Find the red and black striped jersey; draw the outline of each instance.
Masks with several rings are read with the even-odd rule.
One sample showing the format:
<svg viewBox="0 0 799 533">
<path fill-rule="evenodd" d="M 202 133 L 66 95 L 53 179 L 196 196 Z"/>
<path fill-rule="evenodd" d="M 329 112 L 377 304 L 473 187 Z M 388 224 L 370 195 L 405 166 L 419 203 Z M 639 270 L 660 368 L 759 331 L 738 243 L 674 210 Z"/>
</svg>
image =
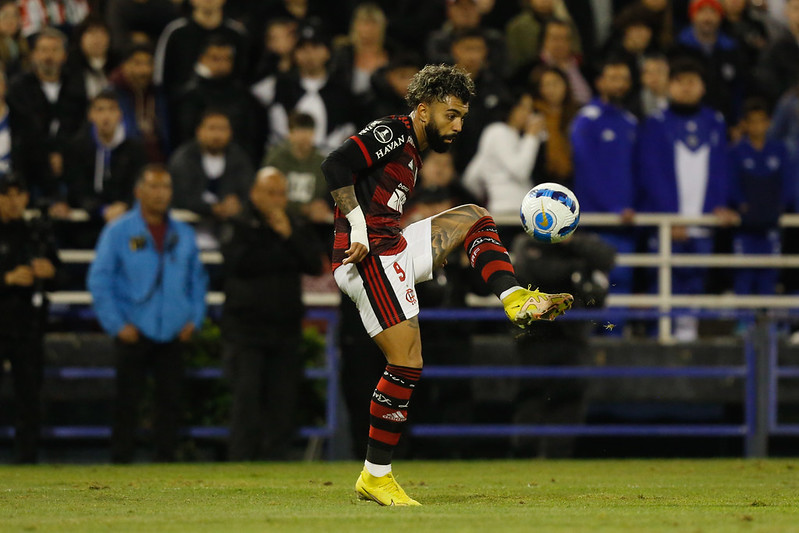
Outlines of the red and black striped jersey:
<svg viewBox="0 0 799 533">
<path fill-rule="evenodd" d="M 366 219 L 371 255 L 392 255 L 403 251 L 407 244 L 401 233 L 400 220 L 406 198 L 413 192 L 418 172 L 422 163 L 410 116 L 398 115 L 375 120 L 358 133 L 352 136 L 327 157 L 341 160 L 352 172 L 356 196 Z M 342 212 L 337 207 L 335 211 L 334 230 L 335 234 L 332 261 L 334 270 L 341 264 L 350 245 L 350 224 Z"/>
</svg>

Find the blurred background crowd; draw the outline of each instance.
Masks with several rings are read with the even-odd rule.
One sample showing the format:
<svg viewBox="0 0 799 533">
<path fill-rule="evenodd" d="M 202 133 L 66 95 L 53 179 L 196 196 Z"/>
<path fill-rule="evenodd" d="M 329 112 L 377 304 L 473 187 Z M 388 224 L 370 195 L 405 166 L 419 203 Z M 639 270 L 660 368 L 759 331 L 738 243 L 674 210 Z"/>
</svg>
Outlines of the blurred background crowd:
<svg viewBox="0 0 799 533">
<path fill-rule="evenodd" d="M 468 201 L 484 205 L 496 216 L 516 214 L 522 197 L 535 183 L 558 182 L 574 189 L 585 212 L 617 213 L 623 223 L 633 222 L 636 212 L 668 212 L 686 215 L 715 214 L 729 229 L 673 228 L 674 252 L 778 254 L 798 246 L 778 225 L 780 213 L 797 210 L 799 172 L 799 0 L 317 0 L 0 0 L 0 195 L 3 314 L 19 319 L 5 322 L 2 357 L 13 359 L 42 339 L 36 332 L 20 341 L 33 293 L 56 287 L 86 288 L 83 272 L 61 285 L 64 272 L 55 248 L 97 249 L 96 271 L 117 261 L 98 238 L 108 223 L 130 214 L 137 200 L 150 232 L 125 234 L 116 252 L 144 250 L 152 237 L 156 251 L 181 254 L 196 263 L 198 253 L 162 227 L 165 205 L 194 212 L 197 247 L 223 252 L 227 273 L 211 272 L 211 287 L 224 288 L 228 301 L 222 321 L 229 354 L 261 349 L 296 351 L 301 333 L 300 273 L 321 273 L 333 206 L 320 167 L 325 155 L 376 117 L 409 112 L 403 99 L 412 76 L 426 63 L 451 63 L 462 67 L 475 81 L 477 92 L 462 131 L 450 154 L 427 153 L 416 190 L 404 208 L 407 223 Z M 528 238 L 512 245 L 522 277 L 546 290 L 562 291 L 564 282 L 581 287 L 580 302 L 599 304 L 607 292 L 651 291 L 650 279 L 613 266 L 613 253 L 652 250 L 652 234 L 627 228 L 577 235 L 570 245 L 552 248 L 544 255 Z M 741 294 L 793 291 L 797 284 L 773 269 L 746 270 L 707 279 L 707 269 L 675 269 L 674 293 L 733 290 Z M 426 306 L 463 306 L 466 291 L 481 292 L 458 258 L 420 296 Z M 201 324 L 205 279 L 199 268 L 177 284 L 192 285 L 193 321 L 175 323 L 172 333 L 143 335 L 157 344 L 186 341 Z M 380 356 L 371 354 L 352 309 L 343 309 L 341 348 L 379 366 Z M 245 409 L 262 395 L 262 382 L 242 383 L 232 414 L 245 425 L 259 416 Z M 98 318 L 109 334 L 127 345 L 139 342 L 144 326 L 130 329 L 103 311 Z M 257 427 L 241 427 L 232 457 L 255 458 Z M 259 368 L 278 388 L 301 369 Z M 39 209 L 41 221 L 24 230 L 14 224 L 26 207 Z M 376 374 L 358 358 L 343 361 L 368 384 Z M 161 287 L 162 265 L 157 258 L 138 269 L 158 275 L 145 300 Z M 697 323 L 688 319 L 674 329 L 679 340 L 696 339 Z M 283 418 L 265 422 L 292 432 L 291 408 L 271 407 Z M 452 355 L 453 329 L 441 333 L 443 359 Z M 129 461 L 133 450 L 127 442 L 115 448 L 118 460 Z M 230 375 L 253 376 L 252 365 L 228 369 Z M 164 458 L 174 458 L 174 436 L 166 436 Z M 268 303 L 277 291 L 290 308 Z M 37 244 L 12 257 L 11 251 L 29 241 Z M 115 281 L 105 278 L 104 290 L 92 291 L 96 301 Z M 352 385 L 346 391 L 356 405 L 360 389 Z M 164 389 L 165 403 L 180 392 Z"/>
</svg>

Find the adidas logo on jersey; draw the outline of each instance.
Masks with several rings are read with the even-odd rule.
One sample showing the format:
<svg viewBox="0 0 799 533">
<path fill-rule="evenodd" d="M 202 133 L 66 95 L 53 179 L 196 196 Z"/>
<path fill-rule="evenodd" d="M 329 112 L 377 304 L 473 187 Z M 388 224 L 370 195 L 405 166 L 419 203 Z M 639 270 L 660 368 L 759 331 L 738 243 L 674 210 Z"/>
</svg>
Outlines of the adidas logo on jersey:
<svg viewBox="0 0 799 533">
<path fill-rule="evenodd" d="M 396 422 L 406 422 L 406 417 L 400 410 L 395 412 L 386 414 L 382 416 L 382 418 L 388 420 Z"/>
</svg>

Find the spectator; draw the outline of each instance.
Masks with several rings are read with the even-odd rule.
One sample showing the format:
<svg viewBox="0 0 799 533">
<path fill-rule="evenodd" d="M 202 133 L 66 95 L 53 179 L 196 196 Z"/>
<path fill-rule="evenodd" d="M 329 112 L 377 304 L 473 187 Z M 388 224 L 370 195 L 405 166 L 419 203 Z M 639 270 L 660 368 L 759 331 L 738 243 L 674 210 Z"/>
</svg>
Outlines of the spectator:
<svg viewBox="0 0 799 533">
<path fill-rule="evenodd" d="M 259 63 L 255 69 L 255 79 L 260 80 L 271 75 L 289 72 L 293 66 L 293 55 L 297 42 L 297 22 L 290 18 L 276 18 L 269 21 L 264 32 L 264 47 L 263 54 Z"/>
<path fill-rule="evenodd" d="M 506 55 L 506 47 L 504 35 L 497 30 L 481 27 L 481 20 L 482 16 L 476 0 L 446 0 L 446 13 L 447 19 L 441 28 L 430 33 L 427 39 L 426 55 L 428 63 L 453 63 L 452 50 L 456 36 L 465 32 L 473 32 L 482 34 L 487 50 L 486 65 L 502 78 L 507 72 Z"/>
<path fill-rule="evenodd" d="M 19 8 L 14 0 L 3 0 L 0 4 L 0 63 L 8 79 L 20 72 L 30 68 L 30 51 L 27 39 L 21 35 L 20 17 Z"/>
<path fill-rule="evenodd" d="M 639 118 L 642 119 L 656 112 L 664 110 L 668 105 L 669 64 L 665 55 L 655 53 L 645 55 L 641 68 L 641 76 L 640 80 L 641 88 L 638 94 L 637 102 L 634 102 L 633 108 Z"/>
<path fill-rule="evenodd" d="M 457 206 L 472 203 L 478 203 L 477 199 L 462 185 L 455 170 L 452 154 L 448 152 L 441 153 L 430 150 L 425 154 L 424 163 L 419 173 L 420 179 L 412 195 L 405 204 L 402 225 L 406 226 L 412 223 L 432 216 Z"/>
<path fill-rule="evenodd" d="M 109 78 L 111 86 L 117 93 L 127 136 L 140 138 L 145 146 L 148 162 L 153 163 L 164 163 L 170 152 L 168 133 L 168 120 L 166 99 L 162 91 L 153 84 L 153 53 L 147 45 L 136 45 L 129 49 L 120 66 L 112 72 Z"/>
<path fill-rule="evenodd" d="M 0 314 L 3 318 L 0 322 L 0 369 L 8 362 L 11 366 L 16 411 L 15 438 L 15 460 L 19 463 L 36 463 L 38 454 L 40 414 L 40 393 L 43 375 L 43 337 L 47 311 L 45 290 L 50 290 L 59 263 L 53 237 L 47 226 L 40 221 L 26 221 L 24 215 L 29 199 L 24 183 L 10 175 L 0 178 Z"/>
<path fill-rule="evenodd" d="M 389 50 L 386 44 L 385 39 L 387 20 L 384 12 L 375 3 L 365 3 L 357 6 L 353 12 L 349 35 L 343 42 L 335 44 L 333 49 L 330 70 L 338 74 L 347 85 L 354 95 L 363 95 L 369 90 L 371 76 L 380 68 L 386 65 L 389 60 Z"/>
<path fill-rule="evenodd" d="M 794 168 L 796 172 L 793 182 L 799 184 L 799 82 L 793 88 L 787 91 L 779 100 L 774 111 L 769 132 L 769 138 L 780 140 L 785 144 L 791 157 L 794 162 Z M 799 210 L 799 199 L 796 195 L 799 191 L 794 191 L 793 202 Z"/>
<path fill-rule="evenodd" d="M 73 75 L 83 77 L 87 100 L 91 101 L 99 93 L 108 86 L 108 76 L 113 66 L 109 56 L 110 38 L 109 28 L 102 19 L 90 16 L 83 21 L 75 31 L 75 44 L 68 60 L 66 68 Z"/>
<path fill-rule="evenodd" d="M 313 19 L 299 29 L 297 46 L 294 52 L 296 72 L 266 78 L 252 87 L 253 94 L 268 109 L 270 129 L 269 144 L 277 144 L 288 135 L 288 114 L 293 110 L 310 114 L 317 125 L 314 143 L 323 153 L 327 153 L 356 131 L 352 117 L 359 114 L 348 87 L 332 74 L 328 67 L 330 52 L 328 37 L 319 19 Z"/>
<path fill-rule="evenodd" d="M 626 98 L 631 86 L 631 74 L 626 60 L 610 58 L 606 61 L 596 82 L 598 94 L 588 105 L 581 109 L 573 124 L 571 136 L 574 164 L 574 191 L 580 202 L 581 211 L 585 213 L 614 213 L 620 215 L 622 223 L 631 223 L 634 215 L 636 188 L 634 169 L 634 154 L 636 137 L 637 119 L 623 107 Z M 634 253 L 636 245 L 636 235 L 628 228 L 605 228 L 599 234 L 600 238 L 619 253 Z M 611 293 L 629 294 L 633 293 L 633 270 L 628 267 L 619 267 L 610 272 Z M 617 323 L 616 334 L 622 334 L 622 324 Z"/>
<path fill-rule="evenodd" d="M 657 49 L 664 51 L 671 49 L 674 39 L 673 2 L 669 0 L 636 0 L 620 10 L 614 21 L 614 26 L 618 28 L 624 25 L 626 20 L 642 18 L 652 30 L 653 44 Z"/>
<path fill-rule="evenodd" d="M 517 72 L 520 68 L 525 67 L 536 61 L 539 56 L 543 33 L 543 28 L 548 21 L 552 19 L 564 20 L 573 25 L 570 15 L 562 0 L 524 0 L 522 11 L 508 23 L 505 34 L 507 42 L 508 58 L 510 72 Z M 572 48 L 579 53 L 581 49 L 578 32 L 572 31 Z"/>
<path fill-rule="evenodd" d="M 721 113 L 702 105 L 705 88 L 702 65 L 687 57 L 671 64 L 669 88 L 670 102 L 668 109 L 647 118 L 640 130 L 636 153 L 636 170 L 640 211 L 646 212 L 678 213 L 685 216 L 696 216 L 706 213 L 714 213 L 724 225 L 734 223 L 738 217 L 726 207 L 728 199 L 728 178 L 725 122 Z M 713 232 L 707 228 L 672 226 L 672 253 L 687 253 L 710 254 L 713 249 Z M 673 294 L 701 294 L 704 290 L 707 269 L 698 267 L 673 269 Z M 679 341 L 691 341 L 697 339 L 698 323 L 694 317 L 680 315 L 677 319 L 675 335 Z"/>
<path fill-rule="evenodd" d="M 69 217 L 69 209 L 64 197 L 62 176 L 63 172 L 63 152 L 65 143 L 78 131 L 86 117 L 86 98 L 82 79 L 66 72 L 63 68 L 66 58 L 66 38 L 60 31 L 46 27 L 37 36 L 31 56 L 33 71 L 20 74 L 10 82 L 8 94 L 9 118 L 14 137 L 14 167 L 28 183 L 33 201 L 52 201 L 51 214 L 56 217 Z"/>
<path fill-rule="evenodd" d="M 247 151 L 252 161 L 262 156 L 264 140 L 259 125 L 256 121 L 260 108 L 244 84 L 232 76 L 235 50 L 232 45 L 220 36 L 213 36 L 204 46 L 199 58 L 193 77 L 183 89 L 173 108 L 177 108 L 174 119 L 176 133 L 172 145 L 177 146 L 192 138 L 202 116 L 206 110 L 212 108 L 225 114 L 230 121 L 233 134 L 233 140 Z"/>
<path fill-rule="evenodd" d="M 286 178 L 288 185 L 288 201 L 286 209 L 292 216 L 303 216 L 315 223 L 328 223 L 332 221 L 333 212 L 328 202 L 330 196 L 321 167 L 324 157 L 314 146 L 315 128 L 313 117 L 307 114 L 294 112 L 289 117 L 289 133 L 285 142 L 270 149 L 262 165 L 276 168 Z"/>
<path fill-rule="evenodd" d="M 6 100 L 6 78 L 0 68 L 0 179 L 11 171 L 12 167 L 12 153 L 13 139 L 10 124 L 9 116 L 10 112 Z"/>
<path fill-rule="evenodd" d="M 89 270 L 87 284 L 93 298 L 94 311 L 104 330 L 115 339 L 116 371 L 116 400 L 112 439 L 112 462 L 129 463 L 134 459 L 136 430 L 148 372 L 152 372 L 155 388 L 153 429 L 157 461 L 175 461 L 181 418 L 181 386 L 184 370 L 183 354 L 185 343 L 190 341 L 195 330 L 201 326 L 205 313 L 206 276 L 195 242 L 195 234 L 191 227 L 170 217 L 168 212 L 173 190 L 169 173 L 160 165 L 147 165 L 137 180 L 135 194 L 138 203 L 134 208 L 103 230 L 96 248 L 96 257 Z"/>
<path fill-rule="evenodd" d="M 173 20 L 178 17 L 178 3 L 172 0 L 108 0 L 105 14 L 106 20 L 110 29 L 112 50 L 117 54 L 124 54 L 132 45 L 145 45 L 154 46 L 165 27 Z"/>
<path fill-rule="evenodd" d="M 768 17 L 765 12 L 750 5 L 749 0 L 724 0 L 724 19 L 722 23 L 722 31 L 736 40 L 739 49 L 745 56 L 742 61 L 747 70 L 755 66 L 759 58 L 767 47 L 770 37 L 769 26 L 773 26 L 773 23 L 769 24 Z"/>
<path fill-rule="evenodd" d="M 322 269 L 322 249 L 314 232 L 304 221 L 288 212 L 288 182 L 279 170 L 273 167 L 265 167 L 259 171 L 250 191 L 250 201 L 242 214 L 232 220 L 232 237 L 223 246 L 226 270 L 224 307 L 221 325 L 225 348 L 226 369 L 233 389 L 229 459 L 235 461 L 266 459 L 285 459 L 297 427 L 297 403 L 304 364 L 300 351 L 302 336 L 301 324 L 304 312 L 301 291 L 301 274 L 319 274 Z"/>
<path fill-rule="evenodd" d="M 582 69 L 579 59 L 571 47 L 571 40 L 572 30 L 570 25 L 563 21 L 554 19 L 547 22 L 544 27 L 541 51 L 537 63 L 529 67 L 534 67 L 542 64 L 559 68 L 567 75 L 573 98 L 575 102 L 581 105 L 587 103 L 592 95 L 591 88 Z M 526 68 L 523 72 L 530 72 L 533 68 Z"/>
<path fill-rule="evenodd" d="M 216 248 L 217 221 L 223 221 L 240 213 L 254 174 L 252 163 L 245 151 L 237 144 L 231 141 L 232 137 L 230 122 L 225 114 L 209 109 L 203 116 L 197 128 L 195 139 L 180 146 L 170 158 L 169 171 L 173 178 L 175 195 L 174 207 L 187 209 L 201 216 L 204 222 L 199 230 L 201 238 L 212 240 L 200 242 L 203 248 Z"/>
<path fill-rule="evenodd" d="M 122 114 L 115 92 L 106 89 L 91 100 L 88 113 L 88 124 L 69 142 L 65 155 L 65 179 L 68 189 L 68 199 L 71 207 L 85 209 L 92 218 L 110 222 L 125 213 L 132 204 L 133 187 L 136 177 L 147 162 L 144 147 L 140 139 L 128 138 L 122 120 Z"/>
<path fill-rule="evenodd" d="M 531 177 L 545 124 L 543 117 L 534 113 L 533 98 L 527 94 L 521 94 L 509 111 L 505 121 L 489 124 L 482 132 L 477 152 L 467 167 L 463 179 L 463 185 L 473 194 L 494 214 L 512 214 L 518 212 L 521 200 L 532 187 Z"/>
<path fill-rule="evenodd" d="M 780 141 L 786 146 L 791 160 L 794 173 L 791 180 L 796 186 L 790 193 L 789 205 L 793 206 L 794 211 L 799 211 L 799 83 L 786 92 L 778 101 L 772 117 L 770 129 L 768 135 L 769 139 Z M 799 253 L 799 230 L 790 227 L 783 230 L 782 243 L 782 252 L 786 254 L 794 254 Z M 783 270 L 782 280 L 786 293 L 796 293 L 799 289 L 799 280 L 792 270 Z"/>
<path fill-rule="evenodd" d="M 653 50 L 652 38 L 654 33 L 643 16 L 631 16 L 625 20 L 619 21 L 620 31 L 617 38 L 609 43 L 604 59 L 612 58 L 624 60 L 630 72 L 631 84 L 628 94 L 628 100 L 624 102 L 626 108 L 630 108 L 635 104 L 629 100 L 634 97 L 640 92 L 640 74 L 645 55 Z"/>
<path fill-rule="evenodd" d="M 734 244 L 735 252 L 739 254 L 781 254 L 779 223 L 779 216 L 794 205 L 794 192 L 796 185 L 795 169 L 783 142 L 776 139 L 768 139 L 767 134 L 770 124 L 769 110 L 766 102 L 760 99 L 750 99 L 745 104 L 741 123 L 744 136 L 731 150 L 730 172 L 731 176 L 731 204 L 741 215 L 741 226 L 735 231 Z M 734 288 L 736 294 L 756 294 L 775 295 L 779 273 L 778 269 L 754 268 L 741 268 L 736 271 Z"/>
<path fill-rule="evenodd" d="M 784 12 L 785 20 L 789 33 L 777 38 L 764 52 L 758 70 L 758 80 L 761 88 L 768 96 L 775 99 L 799 82 L 799 0 L 786 0 Z"/>
<path fill-rule="evenodd" d="M 183 17 L 175 20 L 166 26 L 158 41 L 155 57 L 155 69 L 154 78 L 156 85 L 162 86 L 169 97 L 173 98 L 190 79 L 194 71 L 196 62 L 205 45 L 213 35 L 220 35 L 233 45 L 235 53 L 234 77 L 241 78 L 247 65 L 247 39 L 244 27 L 237 22 L 225 17 L 223 11 L 225 0 L 190 0 L 192 11 L 191 17 Z"/>
<path fill-rule="evenodd" d="M 545 123 L 546 139 L 543 149 L 539 149 L 539 156 L 534 168 L 534 183 L 539 183 L 553 181 L 572 188 L 573 176 L 572 152 L 569 136 L 570 126 L 579 109 L 573 98 L 568 78 L 564 72 L 557 68 L 543 65 L 531 73 L 531 86 L 533 94 L 535 111 L 544 117 Z"/>
<path fill-rule="evenodd" d="M 678 35 L 676 42 L 675 56 L 688 55 L 699 61 L 704 65 L 707 90 L 705 94 L 705 103 L 717 110 L 721 111 L 728 123 L 734 124 L 740 110 L 743 94 L 743 86 L 744 66 L 738 46 L 732 38 L 721 31 L 721 26 L 724 10 L 719 0 L 692 0 L 689 9 L 691 24 Z"/>
<path fill-rule="evenodd" d="M 421 67 L 421 60 L 414 54 L 401 52 L 393 56 L 386 67 L 380 69 L 371 77 L 371 90 L 367 97 L 366 107 L 370 110 L 368 116 L 380 117 L 407 112 L 407 104 L 405 98 L 411 79 Z"/>
<path fill-rule="evenodd" d="M 82 22 L 89 14 L 91 9 L 89 0 L 16 0 L 20 10 L 22 25 L 22 36 L 30 38 L 49 28 L 54 28 L 69 34 L 73 28 Z"/>
<path fill-rule="evenodd" d="M 488 50 L 483 33 L 478 30 L 470 30 L 456 35 L 452 43 L 452 55 L 457 66 L 465 70 L 475 83 L 477 97 L 470 102 L 469 119 L 464 122 L 462 130 L 453 148 L 453 153 L 457 170 L 462 173 L 477 150 L 481 133 L 486 126 L 493 122 L 501 121 L 505 118 L 502 110 L 510 107 L 512 98 L 506 84 L 486 65 Z"/>
</svg>

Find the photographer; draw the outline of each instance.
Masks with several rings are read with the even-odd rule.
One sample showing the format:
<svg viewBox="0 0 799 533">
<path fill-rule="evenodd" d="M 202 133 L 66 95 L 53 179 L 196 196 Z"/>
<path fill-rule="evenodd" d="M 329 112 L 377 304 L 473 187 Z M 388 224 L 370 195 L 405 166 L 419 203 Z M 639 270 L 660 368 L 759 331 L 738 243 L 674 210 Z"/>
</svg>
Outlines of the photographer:
<svg viewBox="0 0 799 533">
<path fill-rule="evenodd" d="M 529 283 L 543 291 L 567 288 L 574 296 L 574 308 L 603 308 L 609 289 L 608 274 L 614 265 L 616 251 L 596 234 L 579 232 L 566 241 L 554 245 L 537 243 L 523 234 L 514 239 L 511 252 L 514 256 L 517 275 L 520 282 Z M 584 419 L 584 407 L 585 379 L 555 379 L 526 382 L 530 385 L 522 389 L 514 402 L 516 407 L 513 424 L 578 424 Z M 566 366 L 579 364 L 584 360 L 593 323 L 586 321 L 533 323 L 516 342 L 522 365 Z M 519 456 L 568 457 L 573 454 L 575 438 L 571 437 L 553 438 L 548 437 L 537 439 L 520 438 L 514 441 L 515 451 Z"/>
<path fill-rule="evenodd" d="M 51 231 L 45 220 L 25 221 L 24 215 L 29 199 L 26 185 L 11 174 L 0 179 L 0 317 L 0 365 L 7 360 L 11 365 L 16 408 L 16 461 L 20 463 L 33 463 L 37 461 L 40 415 L 40 394 L 43 366 L 43 333 L 47 312 L 44 290 L 54 279 L 59 262 Z"/>
</svg>

